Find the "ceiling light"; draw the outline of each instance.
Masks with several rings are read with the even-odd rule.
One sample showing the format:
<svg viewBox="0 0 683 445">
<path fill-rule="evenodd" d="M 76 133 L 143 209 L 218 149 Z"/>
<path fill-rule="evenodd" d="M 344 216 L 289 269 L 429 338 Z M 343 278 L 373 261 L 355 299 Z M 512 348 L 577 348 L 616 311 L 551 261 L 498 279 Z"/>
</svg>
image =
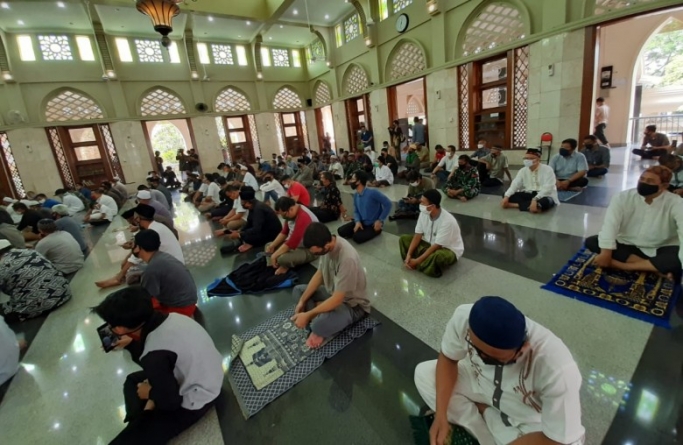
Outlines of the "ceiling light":
<svg viewBox="0 0 683 445">
<path fill-rule="evenodd" d="M 257 72 L 257 79 L 259 79 L 259 80 L 263 78 L 263 76 L 261 72 Z"/>
<path fill-rule="evenodd" d="M 116 73 L 112 70 L 108 70 L 107 69 L 106 74 L 109 79 L 115 79 L 116 77 Z"/>
<path fill-rule="evenodd" d="M 250 26 L 251 24 L 250 20 L 249 22 L 248 20 L 246 23 L 247 26 Z"/>
<path fill-rule="evenodd" d="M 283 29 L 283 25 L 279 25 L 279 28 L 282 29 Z"/>
<path fill-rule="evenodd" d="M 208 20 L 211 22 L 215 21 L 213 20 L 215 19 L 211 16 L 208 16 Z"/>
<path fill-rule="evenodd" d="M 269 37 L 269 40 L 272 40 L 272 37 Z"/>
<path fill-rule="evenodd" d="M 8 3 L 6 2 L 2 2 L 1 4 L 0 2 L 0 7 L 4 9 L 10 9 L 10 7 Z"/>
<path fill-rule="evenodd" d="M 5 72 L 2 72 L 2 76 L 5 81 L 9 82 L 13 80 L 13 77 L 11 73 L 7 71 L 3 71 Z"/>
<path fill-rule="evenodd" d="M 192 71 L 191 75 L 192 79 L 198 79 L 199 77 L 199 75 L 197 71 Z"/>
<path fill-rule="evenodd" d="M 163 36 L 161 44 L 167 47 L 172 43 L 168 37 L 172 30 L 172 19 L 180 13 L 180 9 L 174 0 L 136 0 L 136 9 L 150 18 L 154 26 L 154 30 Z"/>
<path fill-rule="evenodd" d="M 58 3 L 57 1 L 57 6 L 61 8 L 65 8 L 66 4 L 65 6 L 64 2 L 59 1 Z"/>
<path fill-rule="evenodd" d="M 22 25 L 22 26 L 24 25 L 24 21 L 22 20 L 18 20 L 17 23 L 18 25 Z"/>
<path fill-rule="evenodd" d="M 293 15 L 298 15 L 298 10 L 296 9 L 293 10 Z"/>
<path fill-rule="evenodd" d="M 329 14 L 325 14 L 324 18 L 327 20 L 329 20 L 330 17 Z"/>
</svg>

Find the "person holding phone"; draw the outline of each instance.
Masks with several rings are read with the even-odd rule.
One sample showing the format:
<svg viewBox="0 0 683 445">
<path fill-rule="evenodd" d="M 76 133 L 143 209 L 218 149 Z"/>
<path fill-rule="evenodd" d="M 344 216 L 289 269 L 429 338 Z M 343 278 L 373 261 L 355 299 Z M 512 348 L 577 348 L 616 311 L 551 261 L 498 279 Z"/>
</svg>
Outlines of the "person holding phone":
<svg viewBox="0 0 683 445">
<path fill-rule="evenodd" d="M 154 311 L 151 296 L 140 286 L 131 286 L 108 295 L 93 311 L 106 322 L 112 332 L 118 337 L 115 348 L 129 350 L 133 361 L 143 369 L 128 375 L 124 384 L 124 397 L 126 410 L 125 427 L 110 443 L 114 445 L 159 444 L 166 443 L 199 421 L 214 404 L 220 393 L 223 382 L 222 358 L 208 333 L 191 318 L 176 313 L 164 314 Z"/>
</svg>

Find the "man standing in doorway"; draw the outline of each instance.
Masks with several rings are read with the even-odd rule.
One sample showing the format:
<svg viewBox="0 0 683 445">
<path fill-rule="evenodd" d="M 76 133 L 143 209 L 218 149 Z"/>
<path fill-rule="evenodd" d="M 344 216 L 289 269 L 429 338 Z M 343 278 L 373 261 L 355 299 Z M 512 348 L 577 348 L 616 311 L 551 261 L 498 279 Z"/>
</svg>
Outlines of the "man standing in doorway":
<svg viewBox="0 0 683 445">
<path fill-rule="evenodd" d="M 368 147 L 372 150 L 374 150 L 374 140 L 373 133 L 371 130 L 367 129 L 365 125 L 363 123 L 360 128 L 361 132 L 361 142 L 364 149 Z"/>
<path fill-rule="evenodd" d="M 412 137 L 413 143 L 423 145 L 421 146 L 426 146 L 425 127 L 421 118 L 415 117 L 413 123 L 412 131 L 413 131 Z"/>
<path fill-rule="evenodd" d="M 595 128 L 594 135 L 601 141 L 604 146 L 610 148 L 609 143 L 604 132 L 607 126 L 610 110 L 609 106 L 605 103 L 605 99 L 603 97 L 599 97 L 596 101 L 595 118 Z"/>
</svg>

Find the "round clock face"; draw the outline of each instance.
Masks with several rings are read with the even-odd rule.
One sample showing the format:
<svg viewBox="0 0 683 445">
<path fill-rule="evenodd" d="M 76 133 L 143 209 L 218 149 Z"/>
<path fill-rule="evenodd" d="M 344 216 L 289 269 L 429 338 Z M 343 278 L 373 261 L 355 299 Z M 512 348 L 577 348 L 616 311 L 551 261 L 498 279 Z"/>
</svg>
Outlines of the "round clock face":
<svg viewBox="0 0 683 445">
<path fill-rule="evenodd" d="M 398 18 L 396 22 L 396 28 L 399 33 L 403 33 L 404 32 L 408 29 L 409 23 L 409 18 L 407 14 L 401 14 Z"/>
</svg>

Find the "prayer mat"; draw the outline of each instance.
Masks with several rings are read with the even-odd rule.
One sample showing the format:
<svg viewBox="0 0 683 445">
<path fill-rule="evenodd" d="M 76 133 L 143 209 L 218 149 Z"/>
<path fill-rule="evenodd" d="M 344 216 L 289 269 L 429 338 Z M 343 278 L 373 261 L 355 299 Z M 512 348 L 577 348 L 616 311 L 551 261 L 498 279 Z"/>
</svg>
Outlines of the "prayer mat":
<svg viewBox="0 0 683 445">
<path fill-rule="evenodd" d="M 409 420 L 412 428 L 414 443 L 416 445 L 430 445 L 430 436 L 429 431 L 434 420 L 434 416 L 432 414 L 427 416 L 410 416 Z M 446 441 L 446 445 L 479 445 L 479 442 L 463 428 L 457 425 L 451 425 L 452 428 L 450 436 Z"/>
<path fill-rule="evenodd" d="M 567 297 L 573 298 L 620 313 L 624 315 L 663 327 L 669 327 L 669 318 L 681 289 L 670 280 L 653 273 L 621 271 L 612 269 L 603 269 L 592 263 L 597 255 L 584 248 L 576 254 L 574 258 L 542 288 Z"/>
<path fill-rule="evenodd" d="M 562 202 L 567 202 L 579 195 L 584 191 L 573 191 L 567 190 L 569 191 L 558 191 L 558 197 L 561 203 Z"/>
<path fill-rule="evenodd" d="M 265 322 L 239 336 L 233 336 L 229 380 L 246 420 L 258 412 L 271 402 L 300 382 L 318 368 L 327 359 L 332 357 L 352 342 L 380 323 L 368 315 L 325 342 L 321 348 L 313 350 L 304 345 L 309 334 L 307 330 L 298 329 L 290 319 L 294 312 L 294 305 L 291 308 L 281 312 Z"/>
</svg>

